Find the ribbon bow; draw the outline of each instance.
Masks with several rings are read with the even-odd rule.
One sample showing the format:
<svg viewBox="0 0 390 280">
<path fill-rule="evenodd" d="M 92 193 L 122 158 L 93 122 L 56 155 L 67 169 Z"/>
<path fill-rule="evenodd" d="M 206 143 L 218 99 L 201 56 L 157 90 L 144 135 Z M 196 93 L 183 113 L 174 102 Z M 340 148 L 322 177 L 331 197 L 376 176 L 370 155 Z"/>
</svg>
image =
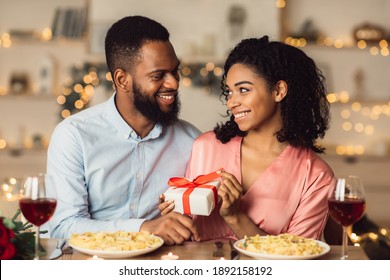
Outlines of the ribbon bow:
<svg viewBox="0 0 390 280">
<path fill-rule="evenodd" d="M 196 177 L 193 181 L 191 181 L 185 178 L 179 177 L 173 177 L 169 179 L 168 184 L 169 186 L 177 188 L 188 188 L 183 194 L 182 200 L 183 204 L 183 210 L 184 214 L 191 214 L 189 199 L 190 195 L 195 188 L 208 188 L 212 190 L 214 194 L 214 200 L 216 206 L 218 203 L 218 199 L 217 190 L 215 186 L 211 185 L 204 185 L 211 181 L 215 180 L 220 177 L 218 171 L 223 171 L 223 168 L 216 171 L 205 175 L 200 175 Z"/>
</svg>

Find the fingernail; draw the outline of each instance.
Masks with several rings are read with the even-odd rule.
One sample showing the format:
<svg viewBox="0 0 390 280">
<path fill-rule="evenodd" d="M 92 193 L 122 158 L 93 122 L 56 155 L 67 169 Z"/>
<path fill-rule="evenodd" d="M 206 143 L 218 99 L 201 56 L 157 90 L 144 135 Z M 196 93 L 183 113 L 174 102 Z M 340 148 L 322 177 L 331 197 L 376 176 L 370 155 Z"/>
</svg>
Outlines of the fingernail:
<svg viewBox="0 0 390 280">
<path fill-rule="evenodd" d="M 168 206 L 169 209 L 173 209 L 175 205 L 173 203 Z"/>
</svg>

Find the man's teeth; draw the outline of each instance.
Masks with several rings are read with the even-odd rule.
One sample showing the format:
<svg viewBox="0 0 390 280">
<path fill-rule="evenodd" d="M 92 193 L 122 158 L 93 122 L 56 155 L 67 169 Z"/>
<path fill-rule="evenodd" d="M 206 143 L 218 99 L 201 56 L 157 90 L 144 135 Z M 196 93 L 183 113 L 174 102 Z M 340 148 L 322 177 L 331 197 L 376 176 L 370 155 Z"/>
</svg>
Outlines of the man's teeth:
<svg viewBox="0 0 390 280">
<path fill-rule="evenodd" d="M 240 118 L 245 116 L 250 112 L 240 112 L 242 113 L 235 114 L 234 117 L 236 118 Z"/>
<path fill-rule="evenodd" d="M 164 99 L 169 100 L 173 99 L 175 97 L 172 95 L 168 95 L 170 96 L 159 96 Z"/>
</svg>

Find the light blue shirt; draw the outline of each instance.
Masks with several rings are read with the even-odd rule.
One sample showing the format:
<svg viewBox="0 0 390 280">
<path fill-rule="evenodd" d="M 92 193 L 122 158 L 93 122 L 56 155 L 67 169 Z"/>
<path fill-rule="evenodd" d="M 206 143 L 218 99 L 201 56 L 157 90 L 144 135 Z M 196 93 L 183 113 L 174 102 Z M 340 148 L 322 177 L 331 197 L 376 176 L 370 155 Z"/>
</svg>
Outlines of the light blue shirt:
<svg viewBox="0 0 390 280">
<path fill-rule="evenodd" d="M 160 215 L 158 208 L 159 200 L 159 195 L 167 189 L 167 183 L 170 177 L 184 176 L 191 150 L 193 141 L 200 133 L 194 126 L 182 120 L 169 127 L 162 127 L 157 124 L 143 140 L 135 132 L 121 117 L 115 106 L 115 93 L 108 101 L 85 110 L 62 121 L 55 129 L 52 135 L 48 151 L 47 168 L 47 173 L 52 174 L 55 182 L 54 186 L 48 187 L 47 194 L 57 197 L 57 207 L 55 213 L 49 222 L 50 236 L 58 238 L 69 238 L 72 233 L 103 231 L 138 231 L 142 223 L 147 219 L 152 219 Z"/>
</svg>

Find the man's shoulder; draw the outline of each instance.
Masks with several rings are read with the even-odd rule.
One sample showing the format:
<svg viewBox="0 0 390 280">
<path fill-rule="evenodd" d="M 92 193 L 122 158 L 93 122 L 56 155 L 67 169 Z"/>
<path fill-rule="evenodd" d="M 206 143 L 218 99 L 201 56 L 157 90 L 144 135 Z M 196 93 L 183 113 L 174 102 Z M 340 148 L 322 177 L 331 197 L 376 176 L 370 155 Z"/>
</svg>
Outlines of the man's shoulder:
<svg viewBox="0 0 390 280">
<path fill-rule="evenodd" d="M 60 122 L 58 126 L 77 126 L 80 124 L 86 124 L 94 122 L 96 122 L 96 118 L 97 118 L 105 112 L 104 107 L 104 103 L 102 103 L 86 109 L 68 117 Z"/>
<path fill-rule="evenodd" d="M 173 127 L 176 131 L 177 130 L 187 133 L 195 137 L 195 138 L 199 136 L 201 133 L 201 131 L 195 126 L 187 121 L 180 119 L 173 125 Z"/>
</svg>

